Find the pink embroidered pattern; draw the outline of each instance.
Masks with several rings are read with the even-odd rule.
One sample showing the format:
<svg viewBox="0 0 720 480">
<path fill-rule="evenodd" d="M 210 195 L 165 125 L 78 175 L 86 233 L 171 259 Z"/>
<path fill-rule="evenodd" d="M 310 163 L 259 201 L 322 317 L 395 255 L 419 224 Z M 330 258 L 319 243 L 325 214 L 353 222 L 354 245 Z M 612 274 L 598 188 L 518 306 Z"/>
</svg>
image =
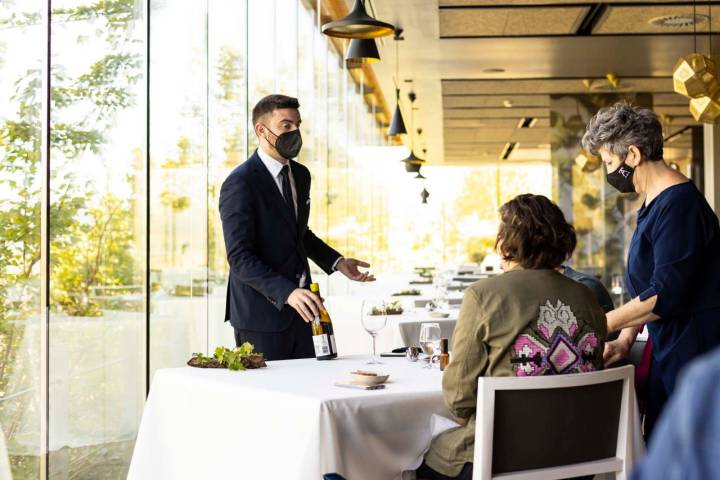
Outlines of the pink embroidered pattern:
<svg viewBox="0 0 720 480">
<path fill-rule="evenodd" d="M 580 326 L 570 307 L 557 300 L 555 306 L 548 299 L 545 304 L 540 306 L 537 320 L 529 325 L 528 329 L 518 336 L 511 351 L 511 362 L 514 366 L 515 376 L 535 376 L 539 375 L 587 372 L 596 370 L 594 361 L 599 342 L 595 333 L 586 325 Z"/>
</svg>

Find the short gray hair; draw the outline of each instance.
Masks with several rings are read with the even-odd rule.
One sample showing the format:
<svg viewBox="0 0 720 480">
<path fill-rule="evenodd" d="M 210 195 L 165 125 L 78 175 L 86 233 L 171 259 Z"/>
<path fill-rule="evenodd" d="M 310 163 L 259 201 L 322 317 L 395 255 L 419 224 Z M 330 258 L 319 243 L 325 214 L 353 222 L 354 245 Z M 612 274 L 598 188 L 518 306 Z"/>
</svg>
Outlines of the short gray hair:
<svg viewBox="0 0 720 480">
<path fill-rule="evenodd" d="M 604 148 L 623 159 L 627 156 L 630 146 L 634 144 L 640 151 L 642 156 L 648 160 L 663 160 L 663 138 L 662 127 L 655 113 L 648 109 L 639 107 L 624 102 L 620 102 L 611 106 L 600 109 L 590 120 L 582 140 L 582 146 L 592 154 L 597 155 L 600 148 Z"/>
</svg>

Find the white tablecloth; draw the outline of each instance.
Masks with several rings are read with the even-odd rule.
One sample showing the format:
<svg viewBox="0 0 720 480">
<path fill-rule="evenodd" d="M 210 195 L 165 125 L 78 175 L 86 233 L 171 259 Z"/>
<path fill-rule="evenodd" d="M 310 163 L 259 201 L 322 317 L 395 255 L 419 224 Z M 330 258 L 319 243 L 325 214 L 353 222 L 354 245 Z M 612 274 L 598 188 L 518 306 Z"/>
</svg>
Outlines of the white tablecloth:
<svg viewBox="0 0 720 480">
<path fill-rule="evenodd" d="M 364 364 L 365 358 L 352 357 L 320 362 L 315 359 L 269 362 L 269 368 L 239 372 L 191 368 L 163 369 L 156 372 L 142 419 L 128 478 L 134 480 L 241 478 L 319 480 L 324 473 L 337 472 L 352 480 L 400 478 L 401 470 L 415 470 L 430 442 L 434 423 L 445 423 L 439 416 L 448 415 L 441 394 L 441 372 L 401 358 L 384 358 L 385 364 L 374 368 L 390 373 L 390 382 L 385 390 L 366 391 L 335 387 L 333 382 L 347 379 L 351 370 L 371 367 Z"/>
<path fill-rule="evenodd" d="M 242 372 L 193 368 L 161 369 L 156 373 L 142 419 L 128 476 L 130 480 L 174 480 L 216 478 L 306 480 L 319 480 L 324 473 L 338 472 L 350 480 L 377 480 L 402 478 L 401 472 L 416 469 L 433 436 L 455 425 L 448 417 L 441 393 L 441 372 L 398 358 L 384 358 L 385 364 L 374 368 L 390 373 L 390 382 L 385 390 L 367 391 L 340 388 L 333 385 L 334 381 L 346 378 L 349 371 L 361 368 L 369 369 L 363 358 L 351 357 L 322 362 L 315 359 L 269 362 L 269 368 Z M 644 452 L 643 440 L 637 434 L 632 440 L 635 460 L 640 460 Z M 639 433 L 638 410 L 634 409 L 635 432 Z"/>
<path fill-rule="evenodd" d="M 419 345 L 419 335 L 422 323 L 438 323 L 441 329 L 441 337 L 451 339 L 459 313 L 459 308 L 451 308 L 446 312 L 450 315 L 446 318 L 432 317 L 430 313 L 422 309 L 418 309 L 401 315 L 396 324 L 396 328 L 399 335 L 402 346 L 408 346 Z"/>
</svg>

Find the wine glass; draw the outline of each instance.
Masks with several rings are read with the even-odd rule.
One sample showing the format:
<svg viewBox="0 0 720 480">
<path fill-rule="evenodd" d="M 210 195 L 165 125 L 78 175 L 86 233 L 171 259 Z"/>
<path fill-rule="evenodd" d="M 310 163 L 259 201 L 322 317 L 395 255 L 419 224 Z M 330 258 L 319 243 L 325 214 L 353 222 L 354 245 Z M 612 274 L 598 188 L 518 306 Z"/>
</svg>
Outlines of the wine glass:
<svg viewBox="0 0 720 480">
<path fill-rule="evenodd" d="M 424 368 L 431 368 L 433 356 L 438 353 L 440 349 L 441 331 L 439 324 L 434 322 L 432 323 L 422 323 L 420 331 L 419 340 L 420 345 L 423 351 L 428 357 L 428 365 Z"/>
<path fill-rule="evenodd" d="M 382 364 L 376 352 L 376 337 L 380 331 L 387 325 L 387 302 L 382 299 L 366 299 L 362 301 L 361 314 L 361 322 L 363 327 L 370 335 L 372 339 L 372 356 L 370 360 L 365 363 L 369 364 Z"/>
<path fill-rule="evenodd" d="M 433 298 L 433 302 L 436 308 L 440 310 L 447 310 L 447 305 L 448 289 L 452 281 L 453 275 L 452 271 L 442 270 L 436 277 L 437 281 L 434 286 Z"/>
</svg>

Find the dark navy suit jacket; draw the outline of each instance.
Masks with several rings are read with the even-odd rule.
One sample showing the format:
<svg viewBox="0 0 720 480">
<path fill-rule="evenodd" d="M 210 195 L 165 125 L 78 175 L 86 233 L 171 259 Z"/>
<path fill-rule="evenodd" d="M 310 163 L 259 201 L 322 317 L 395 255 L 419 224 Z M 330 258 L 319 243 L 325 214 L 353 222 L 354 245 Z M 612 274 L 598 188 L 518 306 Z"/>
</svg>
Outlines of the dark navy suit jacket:
<svg viewBox="0 0 720 480">
<path fill-rule="evenodd" d="M 219 206 L 227 255 L 230 268 L 227 294 L 225 320 L 229 320 L 234 328 L 260 332 L 282 332 L 300 317 L 294 309 L 285 303 L 292 291 L 297 288 L 302 273 L 307 272 L 310 283 L 308 257 L 329 274 L 334 263 L 341 255 L 318 238 L 307 226 L 310 208 L 310 172 L 306 167 L 294 161 L 290 162 L 297 195 L 297 220 L 293 218 L 272 176 L 256 153 L 235 169 L 223 183 L 220 194 Z"/>
</svg>

